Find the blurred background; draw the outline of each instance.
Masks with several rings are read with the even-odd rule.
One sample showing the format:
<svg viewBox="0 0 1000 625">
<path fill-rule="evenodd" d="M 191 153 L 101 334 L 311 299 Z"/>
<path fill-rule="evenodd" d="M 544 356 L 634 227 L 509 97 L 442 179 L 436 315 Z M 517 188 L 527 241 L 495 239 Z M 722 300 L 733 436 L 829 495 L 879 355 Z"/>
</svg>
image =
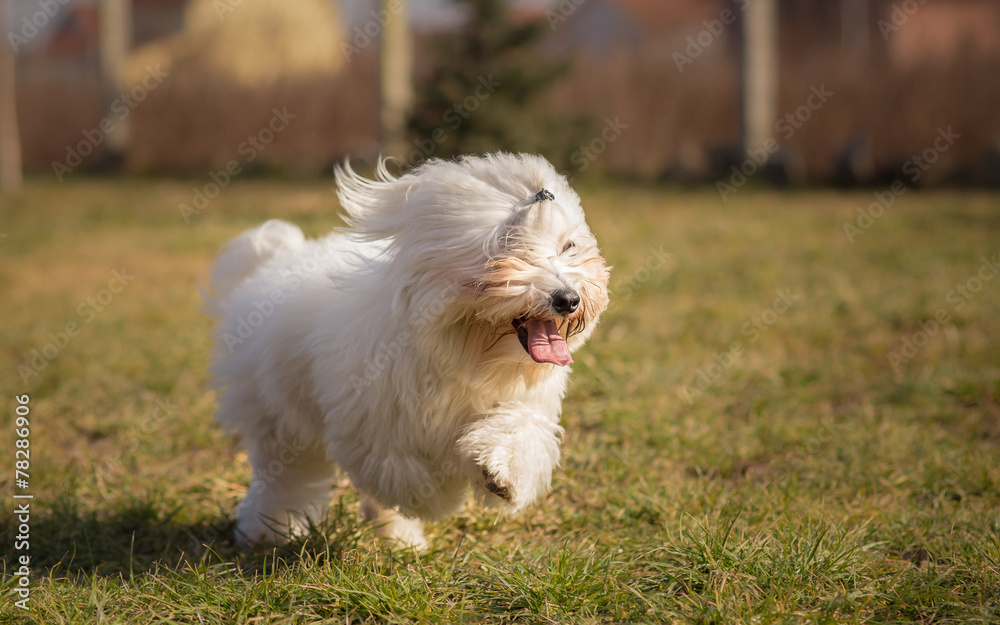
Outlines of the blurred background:
<svg viewBox="0 0 1000 625">
<path fill-rule="evenodd" d="M 205 176 L 218 171 L 309 176 L 329 174 L 332 164 L 352 154 L 373 160 L 381 151 L 412 165 L 425 158 L 499 149 L 541 152 L 569 175 L 595 172 L 640 180 L 673 180 L 697 184 L 741 184 L 741 175 L 776 184 L 880 185 L 898 179 L 912 185 L 1000 185 L 1000 2 L 993 0 L 288 0 L 0 0 L 7 21 L 0 87 L 0 155 L 9 185 L 16 185 L 12 166 L 34 176 L 80 176 L 92 172 Z"/>
</svg>

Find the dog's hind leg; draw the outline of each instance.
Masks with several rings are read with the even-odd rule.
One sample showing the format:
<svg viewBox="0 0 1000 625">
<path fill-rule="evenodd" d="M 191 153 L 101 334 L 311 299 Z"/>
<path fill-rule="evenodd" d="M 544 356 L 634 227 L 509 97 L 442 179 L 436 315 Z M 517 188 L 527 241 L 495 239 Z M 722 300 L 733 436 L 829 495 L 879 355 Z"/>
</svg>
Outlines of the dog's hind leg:
<svg viewBox="0 0 1000 625">
<path fill-rule="evenodd" d="M 362 494 L 360 511 L 363 518 L 374 523 L 377 535 L 396 547 L 413 548 L 419 551 L 426 549 L 427 544 L 423 531 L 422 522 L 418 519 L 406 517 L 396 510 L 384 508 L 371 497 Z"/>
<path fill-rule="evenodd" d="M 324 446 L 293 439 L 258 441 L 248 449 L 249 461 L 253 469 L 253 476 L 248 492 L 237 513 L 236 542 L 243 546 L 261 541 L 279 543 L 307 529 L 310 523 L 322 519 L 328 508 L 335 466 L 326 459 Z"/>
</svg>

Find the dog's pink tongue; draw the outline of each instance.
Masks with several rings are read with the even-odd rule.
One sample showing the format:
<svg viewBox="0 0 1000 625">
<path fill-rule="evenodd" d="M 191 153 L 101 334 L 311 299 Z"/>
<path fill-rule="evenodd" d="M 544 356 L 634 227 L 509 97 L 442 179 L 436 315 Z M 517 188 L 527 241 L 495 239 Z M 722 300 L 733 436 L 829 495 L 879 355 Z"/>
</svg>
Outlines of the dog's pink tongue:
<svg viewBox="0 0 1000 625">
<path fill-rule="evenodd" d="M 528 348 L 529 354 L 533 360 L 539 363 L 550 363 L 562 366 L 573 363 L 568 344 L 559 333 L 555 322 L 551 320 L 536 320 L 527 321 L 525 325 L 528 332 Z"/>
</svg>

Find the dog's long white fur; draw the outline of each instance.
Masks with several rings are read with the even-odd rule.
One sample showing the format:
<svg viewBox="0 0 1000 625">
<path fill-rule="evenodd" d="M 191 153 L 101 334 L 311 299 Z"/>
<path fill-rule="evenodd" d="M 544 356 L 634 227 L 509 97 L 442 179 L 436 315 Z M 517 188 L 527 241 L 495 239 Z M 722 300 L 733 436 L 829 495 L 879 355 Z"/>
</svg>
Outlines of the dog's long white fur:
<svg viewBox="0 0 1000 625">
<path fill-rule="evenodd" d="M 560 289 L 576 290 L 583 300 L 568 348 L 577 350 L 589 336 L 606 305 L 608 271 L 585 220 L 578 196 L 548 162 L 538 156 L 501 154 L 450 161 L 433 160 L 396 179 L 380 163 L 375 180 L 364 179 L 345 165 L 336 171 L 340 198 L 349 227 L 319 239 L 307 240 L 298 227 L 275 219 L 240 235 L 225 247 L 214 266 L 206 304 L 218 323 L 212 374 L 220 394 L 217 420 L 245 443 L 254 477 L 238 512 L 237 535 L 242 542 L 279 540 L 326 513 L 335 467 L 343 469 L 362 494 L 362 512 L 380 524 L 380 534 L 400 544 L 421 547 L 424 541 L 420 520 L 435 520 L 459 508 L 470 486 L 481 501 L 514 513 L 544 494 L 559 460 L 561 402 L 570 369 L 531 360 L 510 325 L 517 316 L 551 316 L 550 293 Z M 556 199 L 533 200 L 542 188 Z"/>
</svg>

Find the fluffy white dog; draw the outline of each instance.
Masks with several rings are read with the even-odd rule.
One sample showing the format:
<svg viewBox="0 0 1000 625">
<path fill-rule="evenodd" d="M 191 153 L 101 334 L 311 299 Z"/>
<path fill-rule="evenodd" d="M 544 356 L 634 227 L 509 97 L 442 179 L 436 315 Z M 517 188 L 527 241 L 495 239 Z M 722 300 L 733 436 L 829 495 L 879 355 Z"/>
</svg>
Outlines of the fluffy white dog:
<svg viewBox="0 0 1000 625">
<path fill-rule="evenodd" d="M 432 160 L 395 179 L 380 162 L 375 181 L 362 178 L 347 165 L 335 171 L 348 228 L 316 240 L 306 240 L 298 226 L 273 219 L 228 243 L 214 266 L 207 303 L 218 324 L 213 376 L 221 397 L 216 419 L 245 443 L 254 478 L 236 516 L 240 542 L 279 541 L 326 513 L 336 467 L 345 471 L 362 496 L 362 514 L 378 523 L 380 535 L 401 546 L 425 546 L 421 520 L 435 520 L 459 508 L 470 484 L 480 501 L 514 513 L 546 492 L 559 458 L 561 404 L 574 351 L 585 342 L 607 305 L 608 268 L 585 221 L 579 197 L 547 161 L 539 156 L 499 154 L 450 161 Z"/>
</svg>

